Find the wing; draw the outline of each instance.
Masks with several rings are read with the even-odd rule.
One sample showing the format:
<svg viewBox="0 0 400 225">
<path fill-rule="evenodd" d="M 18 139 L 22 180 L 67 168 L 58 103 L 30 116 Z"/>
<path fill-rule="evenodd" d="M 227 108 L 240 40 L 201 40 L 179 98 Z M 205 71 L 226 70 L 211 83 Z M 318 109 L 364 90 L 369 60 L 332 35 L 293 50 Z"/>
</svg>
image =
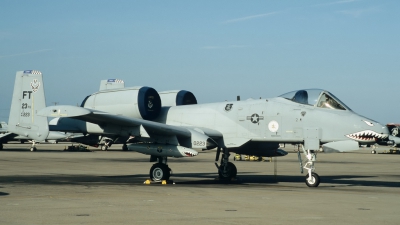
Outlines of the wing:
<svg viewBox="0 0 400 225">
<path fill-rule="evenodd" d="M 8 141 L 15 140 L 13 139 L 19 135 L 12 133 L 11 133 L 3 133 L 5 134 L 0 134 L 0 143 L 7 143 Z"/>
<path fill-rule="evenodd" d="M 68 117 L 96 124 L 105 129 L 114 130 L 115 135 L 119 135 L 118 132 L 125 132 L 120 134 L 137 136 L 150 139 L 159 142 L 167 142 L 170 144 L 181 145 L 186 147 L 195 149 L 204 148 L 209 149 L 217 147 L 217 143 L 209 136 L 218 137 L 222 137 L 222 134 L 217 131 L 206 129 L 196 128 L 180 127 L 141 119 L 112 114 L 106 112 L 74 106 L 65 106 L 60 105 L 56 106 L 52 106 L 45 108 L 38 112 L 38 115 L 50 117 Z M 197 144 L 201 144 L 205 144 L 200 146 Z"/>
</svg>

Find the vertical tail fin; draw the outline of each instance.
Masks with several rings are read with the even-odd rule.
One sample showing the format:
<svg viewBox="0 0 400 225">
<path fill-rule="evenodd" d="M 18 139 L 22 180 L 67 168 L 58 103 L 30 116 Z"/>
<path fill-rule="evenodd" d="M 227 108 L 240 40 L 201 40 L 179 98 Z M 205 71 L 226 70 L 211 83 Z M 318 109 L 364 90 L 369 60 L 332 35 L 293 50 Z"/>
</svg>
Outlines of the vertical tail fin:
<svg viewBox="0 0 400 225">
<path fill-rule="evenodd" d="M 0 132 L 4 132 L 8 131 L 8 124 L 6 122 L 2 121 L 0 123 Z"/>
<path fill-rule="evenodd" d="M 41 72 L 33 70 L 27 70 L 23 71 L 18 71 L 16 74 L 14 89 L 10 111 L 8 126 L 8 130 L 13 133 L 27 137 L 36 141 L 42 141 L 47 138 L 49 131 L 47 117 L 38 116 L 37 113 L 41 109 L 46 107 L 44 89 L 43 81 Z"/>
<path fill-rule="evenodd" d="M 100 85 L 99 91 L 111 89 L 115 89 L 124 88 L 125 86 L 124 81 L 120 79 L 110 79 L 106 80 L 101 80 Z"/>
</svg>

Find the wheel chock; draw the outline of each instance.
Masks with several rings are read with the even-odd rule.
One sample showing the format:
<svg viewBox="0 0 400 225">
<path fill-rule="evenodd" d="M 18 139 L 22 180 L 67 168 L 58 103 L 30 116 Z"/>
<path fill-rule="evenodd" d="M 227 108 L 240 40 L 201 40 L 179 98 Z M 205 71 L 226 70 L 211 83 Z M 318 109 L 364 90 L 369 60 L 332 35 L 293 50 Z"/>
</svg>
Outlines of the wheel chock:
<svg viewBox="0 0 400 225">
<path fill-rule="evenodd" d="M 153 181 L 149 179 L 145 181 L 144 180 L 144 184 L 148 185 L 153 184 L 159 184 L 163 185 L 172 184 L 176 184 L 172 181 L 174 180 L 162 180 L 161 182 L 159 181 Z"/>
<path fill-rule="evenodd" d="M 162 180 L 161 184 L 163 185 L 172 184 L 176 184 L 172 181 L 174 180 Z"/>
<path fill-rule="evenodd" d="M 146 185 L 151 184 L 151 180 L 146 180 L 145 179 L 144 184 L 148 184 Z"/>
</svg>

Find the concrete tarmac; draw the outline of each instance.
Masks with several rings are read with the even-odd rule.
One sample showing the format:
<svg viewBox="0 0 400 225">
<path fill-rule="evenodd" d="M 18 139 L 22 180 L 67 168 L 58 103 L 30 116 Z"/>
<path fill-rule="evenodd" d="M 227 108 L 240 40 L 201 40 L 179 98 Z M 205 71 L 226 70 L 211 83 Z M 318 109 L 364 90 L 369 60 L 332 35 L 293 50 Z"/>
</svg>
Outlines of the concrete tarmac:
<svg viewBox="0 0 400 225">
<path fill-rule="evenodd" d="M 67 144 L 40 144 L 37 152 L 29 152 L 27 144 L 4 144 L 4 150 L 0 151 L 0 224 L 97 224 L 165 224 L 169 225 L 190 224 L 356 224 L 400 224 L 400 154 L 370 154 L 369 148 L 350 153 L 317 154 L 316 171 L 321 177 L 321 185 L 317 188 L 308 188 L 305 184 L 305 174 L 300 174 L 299 164 L 291 146 L 285 149 L 290 152 L 286 157 L 276 158 L 277 177 L 274 173 L 274 162 L 236 161 L 239 182 L 223 183 L 216 180 L 217 172 L 214 162 L 215 151 L 204 152 L 193 158 L 169 159 L 169 165 L 173 171 L 171 178 L 175 185 L 142 184 L 148 177 L 150 167 L 149 156 L 138 153 L 120 151 L 121 145 L 115 145 L 110 151 L 76 152 L 68 152 L 62 151 Z M 390 148 L 379 147 L 376 151 L 381 152 Z"/>
</svg>

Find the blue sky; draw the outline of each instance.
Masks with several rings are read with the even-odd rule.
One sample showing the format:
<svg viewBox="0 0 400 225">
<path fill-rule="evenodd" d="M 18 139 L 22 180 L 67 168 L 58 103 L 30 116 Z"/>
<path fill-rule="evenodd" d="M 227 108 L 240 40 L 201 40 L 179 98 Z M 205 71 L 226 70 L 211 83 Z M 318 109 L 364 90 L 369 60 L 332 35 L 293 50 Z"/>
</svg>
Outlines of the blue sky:
<svg viewBox="0 0 400 225">
<path fill-rule="evenodd" d="M 200 103 L 234 100 L 238 94 L 242 99 L 277 96 L 290 91 L 305 88 L 322 88 L 332 92 L 356 112 L 383 123 L 400 122 L 400 105 L 398 99 L 400 95 L 400 1 L 349 0 L 315 1 L 127 1 L 120 0 L 112 1 L 91 0 L 79 1 L 40 1 L 0 0 L 0 120 L 7 122 L 16 71 L 31 69 L 43 71 L 47 104 L 80 104 L 84 97 L 98 90 L 100 80 L 111 78 L 123 79 L 127 86 L 150 86 L 159 91 L 182 89 L 192 91 Z"/>
</svg>

